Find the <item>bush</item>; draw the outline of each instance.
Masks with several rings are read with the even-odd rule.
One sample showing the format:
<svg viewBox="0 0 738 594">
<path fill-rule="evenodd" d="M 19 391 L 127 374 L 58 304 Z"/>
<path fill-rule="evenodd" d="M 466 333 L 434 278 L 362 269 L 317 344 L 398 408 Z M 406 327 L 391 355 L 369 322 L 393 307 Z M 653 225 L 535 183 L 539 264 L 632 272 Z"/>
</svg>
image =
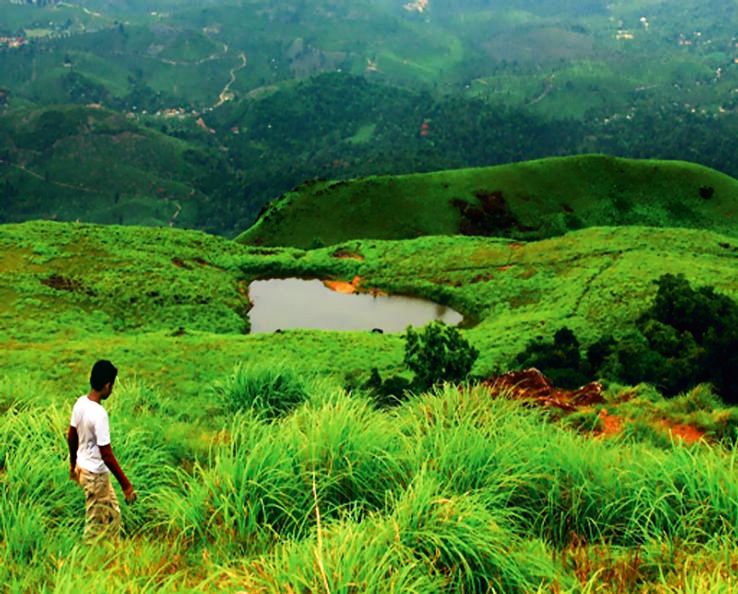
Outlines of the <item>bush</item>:
<svg viewBox="0 0 738 594">
<path fill-rule="evenodd" d="M 732 380 L 732 371 L 738 363 L 738 304 L 726 296 L 718 294 L 711 286 L 693 289 L 683 275 L 664 275 L 657 281 L 658 292 L 653 305 L 638 321 L 639 328 L 647 339 L 652 350 L 665 358 L 666 363 L 661 369 L 658 379 L 667 394 L 672 395 L 685 391 L 702 382 L 711 382 L 724 400 L 728 402 L 738 402 L 738 388 Z"/>
<path fill-rule="evenodd" d="M 214 389 L 224 410 L 229 413 L 236 413 L 247 410 L 251 410 L 268 418 L 275 418 L 288 413 L 308 399 L 310 381 L 294 370 L 279 364 L 251 366 L 240 364 L 235 367 L 231 376 L 215 385 Z"/>
<path fill-rule="evenodd" d="M 405 352 L 404 361 L 406 365 L 414 374 L 414 387 L 422 392 L 444 382 L 459 383 L 467 378 L 479 354 L 478 350 L 472 346 L 461 334 L 457 328 L 438 322 L 433 322 L 425 327 L 422 332 L 417 332 L 410 326 L 405 335 Z"/>
<path fill-rule="evenodd" d="M 519 367 L 536 367 L 562 387 L 575 388 L 587 382 L 587 378 L 598 377 L 632 385 L 645 382 L 652 384 L 667 396 L 675 396 L 703 383 L 711 383 L 724 401 L 730 403 L 738 403 L 738 385 L 733 381 L 732 370 L 738 367 L 738 304 L 709 287 L 693 289 L 684 277 L 667 274 L 657 279 L 658 291 L 651 307 L 640 316 L 633 330 L 618 340 L 610 336 L 601 337 L 588 348 L 585 360 L 581 358 L 579 342 L 571 330 L 563 328 L 557 332 L 552 343 L 532 342 L 515 358 Z"/>
<path fill-rule="evenodd" d="M 516 365 L 520 368 L 536 368 L 540 370 L 552 380 L 555 385 L 571 389 L 575 389 L 587 383 L 589 369 L 586 361 L 581 358 L 579 341 L 571 329 L 564 327 L 555 333 L 553 343 L 538 340 L 530 342 L 522 352 L 516 356 Z"/>
<path fill-rule="evenodd" d="M 369 379 L 362 386 L 372 397 L 376 405 L 382 408 L 392 407 L 400 404 L 405 400 L 407 395 L 412 390 L 412 382 L 406 378 L 399 375 L 394 375 L 383 379 L 377 368 L 372 368 Z"/>
</svg>

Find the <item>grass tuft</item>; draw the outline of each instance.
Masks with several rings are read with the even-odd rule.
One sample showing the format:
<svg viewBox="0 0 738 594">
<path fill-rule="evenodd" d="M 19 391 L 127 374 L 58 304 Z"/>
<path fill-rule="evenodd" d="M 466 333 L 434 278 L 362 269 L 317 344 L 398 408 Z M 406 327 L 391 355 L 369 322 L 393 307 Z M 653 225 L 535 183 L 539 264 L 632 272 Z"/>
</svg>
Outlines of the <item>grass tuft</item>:
<svg viewBox="0 0 738 594">
<path fill-rule="evenodd" d="M 247 410 L 251 410 L 270 418 L 282 416 L 297 407 L 308 398 L 310 390 L 310 382 L 305 376 L 282 364 L 269 364 L 249 365 L 239 364 L 234 369 L 232 374 L 225 379 L 215 384 L 214 389 L 217 397 L 225 411 L 232 414 Z"/>
</svg>

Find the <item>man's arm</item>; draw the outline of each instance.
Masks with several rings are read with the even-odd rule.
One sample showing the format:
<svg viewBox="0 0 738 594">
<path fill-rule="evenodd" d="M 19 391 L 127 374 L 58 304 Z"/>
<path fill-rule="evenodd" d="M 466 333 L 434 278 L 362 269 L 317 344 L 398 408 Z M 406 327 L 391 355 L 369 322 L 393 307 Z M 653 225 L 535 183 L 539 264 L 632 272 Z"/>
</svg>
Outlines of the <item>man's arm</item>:
<svg viewBox="0 0 738 594">
<path fill-rule="evenodd" d="M 113 452 L 111 445 L 98 446 L 103 460 L 106 465 L 118 481 L 128 503 L 133 503 L 136 498 L 136 494 L 132 485 L 121 468 Z"/>
<path fill-rule="evenodd" d="M 67 439 L 69 451 L 70 471 L 70 479 L 76 481 L 77 481 L 76 470 L 76 461 L 79 442 L 78 433 L 75 427 L 70 426 L 68 430 Z"/>
</svg>

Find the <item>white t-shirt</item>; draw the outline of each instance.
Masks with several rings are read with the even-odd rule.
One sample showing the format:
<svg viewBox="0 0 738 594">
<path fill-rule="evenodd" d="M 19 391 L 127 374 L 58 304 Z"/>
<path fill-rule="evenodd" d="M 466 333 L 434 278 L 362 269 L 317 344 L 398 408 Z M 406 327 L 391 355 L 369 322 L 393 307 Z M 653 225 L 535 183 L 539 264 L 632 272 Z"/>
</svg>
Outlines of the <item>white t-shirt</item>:
<svg viewBox="0 0 738 594">
<path fill-rule="evenodd" d="M 108 414 L 101 405 L 89 399 L 87 395 L 83 395 L 76 402 L 73 408 L 70 425 L 76 429 L 79 437 L 79 444 L 77 454 L 77 466 L 92 473 L 107 473 L 109 470 L 102 459 L 99 447 L 110 444 L 110 435 Z"/>
</svg>

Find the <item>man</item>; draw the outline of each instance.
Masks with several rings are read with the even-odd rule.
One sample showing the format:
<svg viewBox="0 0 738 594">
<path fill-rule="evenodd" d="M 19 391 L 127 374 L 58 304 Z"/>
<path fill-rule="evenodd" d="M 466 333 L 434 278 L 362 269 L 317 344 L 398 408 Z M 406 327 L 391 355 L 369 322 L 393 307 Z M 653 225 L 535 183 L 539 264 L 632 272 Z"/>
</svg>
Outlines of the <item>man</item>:
<svg viewBox="0 0 738 594">
<path fill-rule="evenodd" d="M 89 393 L 80 397 L 74 405 L 67 437 L 70 457 L 70 479 L 78 483 L 84 490 L 86 502 L 86 518 L 84 534 L 86 539 L 96 538 L 100 536 L 117 536 L 120 530 L 120 510 L 117 498 L 110 479 L 110 471 L 116 477 L 122 489 L 127 503 L 132 504 L 137 497 L 133 487 L 118 463 L 111 446 L 108 414 L 100 403 L 111 395 L 118 371 L 110 361 L 100 360 L 95 363 L 92 369 L 90 379 L 91 389 Z"/>
</svg>

